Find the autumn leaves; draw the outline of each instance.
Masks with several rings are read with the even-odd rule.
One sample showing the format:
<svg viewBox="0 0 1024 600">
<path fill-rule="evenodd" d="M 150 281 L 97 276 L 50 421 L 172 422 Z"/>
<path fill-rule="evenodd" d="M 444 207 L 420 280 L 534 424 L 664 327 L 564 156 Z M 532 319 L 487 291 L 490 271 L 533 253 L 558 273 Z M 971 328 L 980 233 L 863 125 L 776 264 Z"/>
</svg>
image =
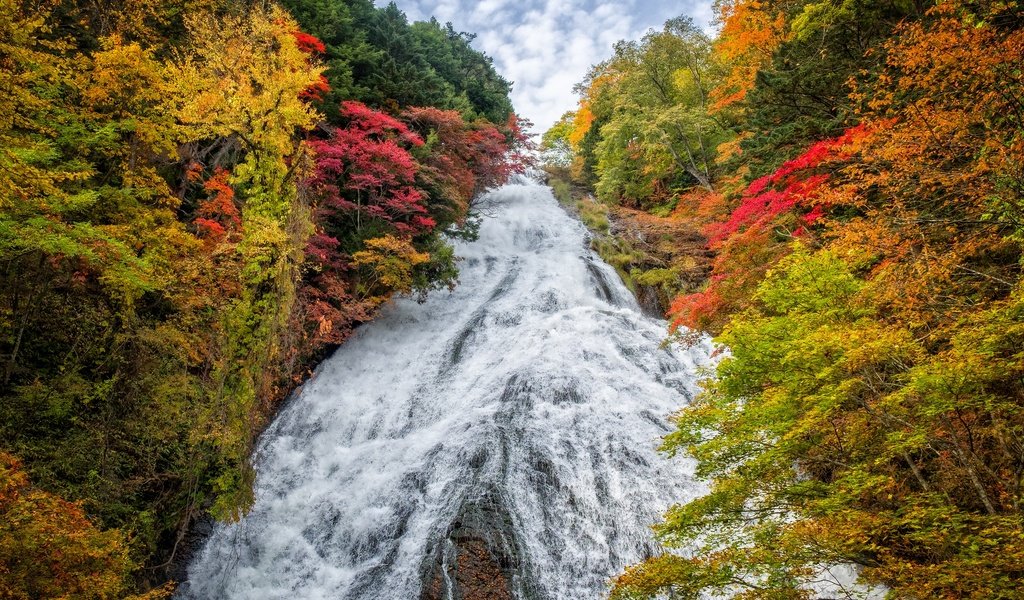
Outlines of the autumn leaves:
<svg viewBox="0 0 1024 600">
<path fill-rule="evenodd" d="M 437 234 L 464 225 L 473 198 L 484 189 L 503 182 L 518 165 L 511 163 L 508 155 L 513 145 L 496 126 L 482 119 L 468 124 L 457 111 L 425 107 L 408 108 L 397 119 L 356 102 L 343 102 L 340 114 L 344 124 L 309 142 L 315 156 L 313 174 L 308 183 L 318 229 L 311 240 L 309 255 L 315 266 L 309 272 L 312 312 L 325 342 L 339 343 L 351 327 L 393 294 L 455 285 L 454 256 Z M 522 136 L 518 128 L 510 124 L 508 134 Z M 345 296 L 329 291 L 347 288 Z"/>
<path fill-rule="evenodd" d="M 722 31 L 697 61 L 676 61 L 674 79 L 628 59 L 631 47 L 652 51 L 661 31 L 620 49 L 584 86 L 580 111 L 547 140 L 567 139 L 578 178 L 591 178 L 604 201 L 665 210 L 700 223 L 717 258 L 705 289 L 678 297 L 669 311 L 674 326 L 711 330 L 730 351 L 704 393 L 675 417 L 679 429 L 665 438 L 665 451 L 692 455 L 713 487 L 706 497 L 671 509 L 656 530 L 665 545 L 679 550 L 632 567 L 616 581 L 615 598 L 650 598 L 670 591 L 680 598 L 725 592 L 747 598 L 807 598 L 823 563 L 856 564 L 864 583 L 885 585 L 899 598 L 1017 598 L 1024 545 L 1019 535 L 1024 469 L 1021 369 L 1020 203 L 1023 189 L 1024 25 L 1016 3 L 961 3 L 773 2 L 741 0 L 719 3 Z M 699 207 L 686 206 L 703 181 L 674 161 L 668 143 L 696 145 L 699 121 L 689 111 L 706 108 L 718 128 L 702 128 L 706 141 L 716 142 L 711 172 L 718 198 Z M 685 99 L 697 64 L 710 103 Z M 666 98 L 661 117 L 636 121 Z M 660 149 L 650 127 L 663 127 Z"/>
<path fill-rule="evenodd" d="M 0 532 L 0 578 L 17 575 L 26 584 L 0 589 L 12 597 L 49 597 L 60 585 L 76 586 L 76 597 L 124 597 L 163 578 L 192 522 L 203 513 L 229 519 L 244 513 L 252 496 L 251 448 L 276 402 L 303 377 L 312 363 L 396 293 L 418 293 L 455 284 L 455 258 L 444 234 L 467 234 L 473 195 L 505 180 L 525 139 L 512 113 L 507 84 L 465 36 L 435 23 L 410 24 L 395 7 L 377 9 L 369 1 L 289 0 L 287 9 L 271 4 L 126 0 L 118 3 L 0 2 L 0 251 L 0 353 L 4 370 L 0 422 L 2 454 L 0 511 L 12 526 Z"/>
</svg>

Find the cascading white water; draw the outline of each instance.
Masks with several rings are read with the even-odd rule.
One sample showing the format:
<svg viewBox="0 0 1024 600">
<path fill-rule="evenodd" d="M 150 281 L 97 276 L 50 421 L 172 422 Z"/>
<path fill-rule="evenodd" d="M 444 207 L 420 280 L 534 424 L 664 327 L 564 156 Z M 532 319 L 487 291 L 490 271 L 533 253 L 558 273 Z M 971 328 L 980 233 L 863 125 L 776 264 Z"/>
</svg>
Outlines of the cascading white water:
<svg viewBox="0 0 1024 600">
<path fill-rule="evenodd" d="M 599 598 L 607 593 L 608 580 L 626 566 L 656 551 L 650 528 L 669 504 L 699 495 L 705 488 L 692 478 L 692 465 L 683 459 L 667 460 L 654 451 L 671 414 L 694 394 L 698 367 L 709 362 L 708 343 L 685 350 L 662 347 L 666 323 L 643 315 L 616 273 L 587 249 L 585 229 L 558 206 L 548 188 L 522 180 L 490 193 L 478 242 L 459 244 L 461 283 L 453 293 L 434 293 L 424 304 L 399 299 L 327 360 L 263 435 L 257 453 L 256 503 L 240 523 L 219 525 L 191 565 L 180 596 L 199 599 L 414 599 L 420 596 L 426 564 L 466 504 L 487 496 L 505 510 L 521 566 L 520 596 L 547 599 Z"/>
</svg>

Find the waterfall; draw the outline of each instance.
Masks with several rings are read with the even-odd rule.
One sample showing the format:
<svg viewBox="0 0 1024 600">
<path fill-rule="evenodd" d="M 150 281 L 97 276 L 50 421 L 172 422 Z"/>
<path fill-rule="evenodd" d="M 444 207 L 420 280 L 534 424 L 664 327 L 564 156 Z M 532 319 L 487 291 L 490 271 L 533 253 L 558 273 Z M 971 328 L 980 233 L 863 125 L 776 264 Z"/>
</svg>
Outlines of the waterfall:
<svg viewBox="0 0 1024 600">
<path fill-rule="evenodd" d="M 537 599 L 597 599 L 607 594 L 609 580 L 626 566 L 657 552 L 650 528 L 671 502 L 685 501 L 704 492 L 687 458 L 666 459 L 655 452 L 661 436 L 670 430 L 667 417 L 694 396 L 700 366 L 710 364 L 708 342 L 688 349 L 663 346 L 666 322 L 644 316 L 617 274 L 588 248 L 586 229 L 559 207 L 548 188 L 522 179 L 487 194 L 479 241 L 457 244 L 461 274 L 458 289 L 434 294 L 424 303 L 399 298 L 327 360 L 287 404 L 260 439 L 256 455 L 256 502 L 240 523 L 219 524 L 191 564 L 178 595 L 198 599 L 374 599 L 459 598 L 459 574 L 475 555 L 492 554 L 506 597 Z"/>
</svg>

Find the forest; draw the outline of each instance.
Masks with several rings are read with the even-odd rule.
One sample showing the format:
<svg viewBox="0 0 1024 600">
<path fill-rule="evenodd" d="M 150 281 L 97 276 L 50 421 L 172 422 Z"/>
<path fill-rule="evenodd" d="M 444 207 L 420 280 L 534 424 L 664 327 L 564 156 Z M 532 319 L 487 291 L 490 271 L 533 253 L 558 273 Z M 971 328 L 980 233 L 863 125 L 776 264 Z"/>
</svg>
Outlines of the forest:
<svg viewBox="0 0 1024 600">
<path fill-rule="evenodd" d="M 173 592 L 173 571 L 193 525 L 204 519 L 236 520 L 252 502 L 253 442 L 284 397 L 308 375 L 313 366 L 395 294 L 421 294 L 455 285 L 459 270 L 449 240 L 474 236 L 478 217 L 472 201 L 479 191 L 502 183 L 528 161 L 529 142 L 509 100 L 511 84 L 496 73 L 490 58 L 471 48 L 472 36 L 435 21 L 410 23 L 394 4 L 376 8 L 370 0 L 284 0 L 280 3 L 245 0 L 0 0 L 0 500 L 0 598 L 163 598 Z"/>
<path fill-rule="evenodd" d="M 1024 564 L 1024 281 L 1021 276 L 1024 223 L 1024 12 L 1015 0 L 717 0 L 717 31 L 712 36 L 681 17 L 635 41 L 624 41 L 577 86 L 579 104 L 543 136 L 543 155 L 557 185 L 593 190 L 597 200 L 583 202 L 584 217 L 603 225 L 625 211 L 688 229 L 700 237 L 709 258 L 706 276 L 693 280 L 683 252 L 652 266 L 628 255 L 617 264 L 634 281 L 648 281 L 672 300 L 666 308 L 678 341 L 688 343 L 698 331 L 711 333 L 722 349 L 722 358 L 700 397 L 674 415 L 675 429 L 662 440 L 665 454 L 693 457 L 711 493 L 670 509 L 654 530 L 670 551 L 629 568 L 614 581 L 613 598 L 700 598 L 721 594 L 750 599 L 812 598 L 806 583 L 819 577 L 825 564 L 855 565 L 864 584 L 882 586 L 895 598 L 1019 598 Z"/>
</svg>

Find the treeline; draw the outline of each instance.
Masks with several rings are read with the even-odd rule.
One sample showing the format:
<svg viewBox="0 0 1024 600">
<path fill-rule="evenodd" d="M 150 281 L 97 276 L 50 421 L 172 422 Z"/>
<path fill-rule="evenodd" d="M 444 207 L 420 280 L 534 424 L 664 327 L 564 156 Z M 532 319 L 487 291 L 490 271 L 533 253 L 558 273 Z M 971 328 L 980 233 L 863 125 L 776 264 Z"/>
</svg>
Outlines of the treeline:
<svg viewBox="0 0 1024 600">
<path fill-rule="evenodd" d="M 496 73 L 489 58 L 470 48 L 471 37 L 434 22 L 410 24 L 394 4 L 378 9 L 368 0 L 289 0 L 279 4 L 238 0 L 166 0 L 152 1 L 0 0 L 0 509 L 0 598 L 83 598 L 162 597 L 172 589 L 163 585 L 192 523 L 204 513 L 226 520 L 243 514 L 252 499 L 251 446 L 279 400 L 305 376 L 313 364 L 396 293 L 422 293 L 455 285 L 458 271 L 448 238 L 474 235 L 473 197 L 523 166 L 527 142 L 509 101 L 510 84 Z"/>
<path fill-rule="evenodd" d="M 749 598 L 810 598 L 807 583 L 820 578 L 823 565 L 842 563 L 859 566 L 862 583 L 886 585 L 894 598 L 1019 598 L 1024 562 L 1021 507 L 1024 500 L 1024 285 L 1021 275 L 1024 211 L 1024 11 L 1016 1 L 720 0 L 718 33 L 713 39 L 680 18 L 634 42 L 624 42 L 579 85 L 580 105 L 544 136 L 548 162 L 578 182 L 590 184 L 605 204 L 630 206 L 700 226 L 716 259 L 703 289 L 677 297 L 669 312 L 675 332 L 710 331 L 729 351 L 701 396 L 675 416 L 677 429 L 665 438 L 664 451 L 691 455 L 712 486 L 709 495 L 671 509 L 655 530 L 665 546 L 689 550 L 651 558 L 616 579 L 615 598 L 699 598 L 710 592 Z"/>
</svg>

